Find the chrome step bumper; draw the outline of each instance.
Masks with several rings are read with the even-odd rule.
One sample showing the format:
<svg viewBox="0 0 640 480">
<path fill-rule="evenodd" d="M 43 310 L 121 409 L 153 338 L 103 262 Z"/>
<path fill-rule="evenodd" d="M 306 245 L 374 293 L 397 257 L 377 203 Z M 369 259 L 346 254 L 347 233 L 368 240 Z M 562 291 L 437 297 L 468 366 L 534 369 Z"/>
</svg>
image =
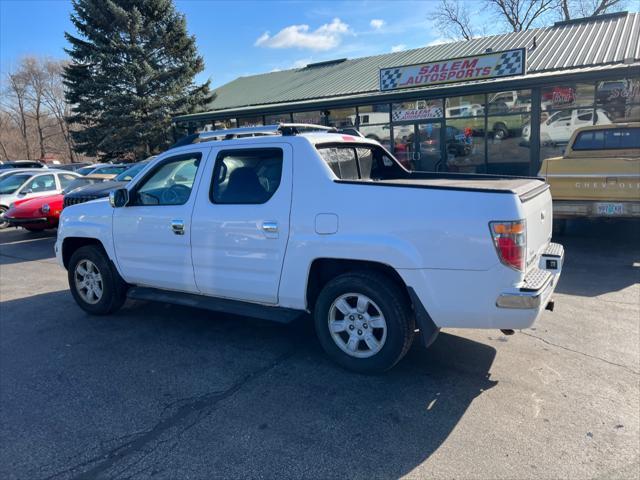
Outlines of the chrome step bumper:
<svg viewBox="0 0 640 480">
<path fill-rule="evenodd" d="M 514 292 L 502 293 L 496 301 L 496 306 L 501 308 L 520 309 L 541 309 L 547 305 L 559 279 L 564 259 L 564 249 L 562 245 L 555 243 L 550 243 L 540 257 L 539 267 L 533 268 L 528 272 L 519 288 Z"/>
</svg>

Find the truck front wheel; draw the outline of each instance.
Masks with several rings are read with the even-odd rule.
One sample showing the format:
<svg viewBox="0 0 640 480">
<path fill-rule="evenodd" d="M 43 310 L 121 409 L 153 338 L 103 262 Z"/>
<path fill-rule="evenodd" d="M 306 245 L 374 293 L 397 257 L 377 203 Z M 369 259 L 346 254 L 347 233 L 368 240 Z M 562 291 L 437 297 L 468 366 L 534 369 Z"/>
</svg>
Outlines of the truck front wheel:
<svg viewBox="0 0 640 480">
<path fill-rule="evenodd" d="M 70 259 L 68 267 L 68 281 L 71 292 L 77 304 L 88 313 L 96 315 L 104 315 L 115 312 L 121 307 L 126 299 L 126 284 L 112 266 L 110 261 L 103 249 L 95 245 L 88 245 L 80 248 L 73 253 Z"/>
<path fill-rule="evenodd" d="M 337 363 L 347 369 L 361 373 L 373 373 L 385 371 L 391 368 L 406 354 L 412 343 L 415 327 L 415 321 L 408 301 L 399 286 L 384 275 L 374 272 L 360 272 L 343 274 L 329 281 L 321 291 L 315 304 L 314 313 L 315 328 L 321 344 L 328 355 Z"/>
</svg>

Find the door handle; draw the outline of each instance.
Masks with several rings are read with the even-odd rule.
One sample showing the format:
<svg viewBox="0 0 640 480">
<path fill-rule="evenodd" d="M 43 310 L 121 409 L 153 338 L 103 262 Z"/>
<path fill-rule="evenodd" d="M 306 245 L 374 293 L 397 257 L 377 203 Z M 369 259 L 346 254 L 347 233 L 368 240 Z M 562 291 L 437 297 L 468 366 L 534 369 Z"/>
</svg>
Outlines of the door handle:
<svg viewBox="0 0 640 480">
<path fill-rule="evenodd" d="M 185 221 L 176 219 L 171 221 L 171 227 L 175 235 L 184 235 L 185 231 L 184 222 Z"/>
<path fill-rule="evenodd" d="M 263 222 L 262 226 L 262 230 L 265 232 L 270 233 L 277 233 L 278 231 L 278 226 L 277 222 Z"/>
</svg>

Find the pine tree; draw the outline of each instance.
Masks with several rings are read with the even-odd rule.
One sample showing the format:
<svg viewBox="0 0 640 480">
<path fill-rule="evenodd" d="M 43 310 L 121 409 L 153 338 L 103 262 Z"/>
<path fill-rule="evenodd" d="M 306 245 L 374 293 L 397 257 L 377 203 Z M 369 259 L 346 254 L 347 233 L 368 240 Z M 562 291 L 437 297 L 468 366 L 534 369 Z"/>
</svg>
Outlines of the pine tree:
<svg viewBox="0 0 640 480">
<path fill-rule="evenodd" d="M 69 120 L 82 127 L 73 133 L 77 149 L 89 155 L 97 155 L 107 159 L 129 156 L 141 158 L 157 153 L 172 143 L 171 128 L 171 117 L 201 110 L 213 99 L 208 82 L 198 86 L 194 82 L 194 76 L 205 68 L 203 60 L 197 53 L 195 38 L 187 33 L 185 17 L 174 9 L 173 0 L 73 0 L 74 11 L 71 20 L 78 32 L 77 37 L 65 31 L 65 37 L 72 46 L 66 50 L 72 61 L 65 70 L 64 78 L 67 89 L 67 99 L 73 107 Z"/>
</svg>

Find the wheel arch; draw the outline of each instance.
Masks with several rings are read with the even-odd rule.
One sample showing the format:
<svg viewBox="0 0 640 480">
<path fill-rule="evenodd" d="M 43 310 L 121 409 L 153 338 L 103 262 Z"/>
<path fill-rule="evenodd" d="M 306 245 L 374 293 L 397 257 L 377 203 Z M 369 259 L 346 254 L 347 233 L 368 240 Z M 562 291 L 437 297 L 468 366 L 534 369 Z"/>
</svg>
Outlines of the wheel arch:
<svg viewBox="0 0 640 480">
<path fill-rule="evenodd" d="M 106 254 L 106 249 L 100 240 L 95 238 L 85 237 L 67 237 L 63 240 L 62 247 L 62 258 L 64 267 L 68 269 L 69 262 L 73 253 L 83 246 L 91 245 L 95 245 L 102 249 Z"/>
<path fill-rule="evenodd" d="M 313 310 L 318 296 L 323 287 L 332 279 L 341 274 L 352 272 L 361 272 L 372 271 L 383 275 L 389 278 L 400 286 L 402 291 L 406 293 L 406 299 L 410 301 L 407 286 L 404 281 L 395 269 L 389 265 L 381 262 L 364 260 L 357 260 L 334 258 L 316 258 L 311 263 L 307 277 L 307 282 L 305 294 L 305 303 L 308 310 Z"/>
<path fill-rule="evenodd" d="M 382 262 L 363 260 L 356 260 L 333 258 L 317 258 L 312 261 L 309 269 L 305 294 L 305 302 L 307 310 L 313 311 L 318 296 L 323 287 L 332 279 L 341 274 L 352 272 L 375 272 L 388 278 L 399 286 L 403 296 L 403 300 L 409 304 L 415 315 L 416 324 L 420 330 L 422 343 L 426 348 L 434 341 L 440 330 L 435 324 L 413 288 L 407 285 L 395 268 Z"/>
</svg>

